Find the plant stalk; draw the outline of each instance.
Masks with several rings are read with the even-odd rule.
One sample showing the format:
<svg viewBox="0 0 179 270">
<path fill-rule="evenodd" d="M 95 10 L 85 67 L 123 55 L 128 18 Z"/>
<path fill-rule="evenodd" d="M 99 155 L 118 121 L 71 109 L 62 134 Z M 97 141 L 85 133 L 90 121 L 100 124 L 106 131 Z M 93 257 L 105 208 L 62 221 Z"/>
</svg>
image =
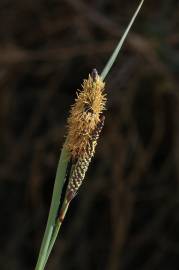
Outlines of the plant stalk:
<svg viewBox="0 0 179 270">
<path fill-rule="evenodd" d="M 36 270 L 40 270 L 44 269 L 44 264 L 46 260 L 47 251 L 49 247 L 50 242 L 54 229 L 58 212 L 63 185 L 65 181 L 66 172 L 68 163 L 70 158 L 70 156 L 66 149 L 64 143 L 64 145 L 61 152 L 60 158 L 57 169 L 54 186 L 51 204 L 47 223 L 44 235 L 42 242 L 38 259 L 35 269 Z"/>
<path fill-rule="evenodd" d="M 62 207 L 60 216 L 59 217 L 56 222 L 55 227 L 53 231 L 53 232 L 49 245 L 49 247 L 47 251 L 45 263 L 46 264 L 51 253 L 52 249 L 54 245 L 60 229 L 67 212 L 70 202 L 69 204 L 66 199 Z"/>
</svg>

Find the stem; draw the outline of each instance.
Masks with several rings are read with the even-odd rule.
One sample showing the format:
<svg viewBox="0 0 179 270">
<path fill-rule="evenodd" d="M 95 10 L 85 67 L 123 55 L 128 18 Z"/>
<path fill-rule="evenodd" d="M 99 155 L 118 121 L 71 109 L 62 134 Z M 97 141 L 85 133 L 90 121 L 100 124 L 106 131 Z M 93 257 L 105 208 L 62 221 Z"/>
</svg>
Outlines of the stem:
<svg viewBox="0 0 179 270">
<path fill-rule="evenodd" d="M 69 154 L 65 148 L 65 143 L 61 152 L 60 158 L 57 169 L 54 186 L 51 204 L 47 223 L 46 228 L 42 242 L 38 259 L 35 269 L 36 270 L 40 270 L 44 269 L 44 264 L 46 261 L 46 256 L 47 252 L 53 232 L 55 226 L 57 214 L 60 202 L 60 200 L 62 189 L 65 179 L 67 167 L 70 158 Z"/>
<path fill-rule="evenodd" d="M 109 72 L 117 57 L 124 42 L 130 29 L 134 22 L 137 16 L 144 1 L 145 0 L 142 0 L 139 5 L 131 20 L 122 37 L 116 47 L 108 61 L 101 74 L 102 81 L 103 80 L 104 80 L 107 75 Z"/>
<path fill-rule="evenodd" d="M 45 264 L 46 264 L 50 255 L 55 242 L 57 237 L 62 224 L 63 220 L 64 219 L 69 206 L 69 202 L 67 202 L 66 199 L 62 207 L 60 217 L 57 219 L 54 230 L 53 229 L 53 234 L 50 241 L 48 250 L 46 256 Z"/>
<path fill-rule="evenodd" d="M 48 249 L 48 248 L 52 234 L 53 230 L 53 228 L 52 226 L 49 230 L 49 232 L 47 236 L 46 241 L 44 244 L 43 248 L 43 252 L 41 254 L 40 261 L 39 259 L 36 267 L 36 269 L 41 270 L 43 270 L 45 266 L 46 262 L 46 256 Z"/>
</svg>

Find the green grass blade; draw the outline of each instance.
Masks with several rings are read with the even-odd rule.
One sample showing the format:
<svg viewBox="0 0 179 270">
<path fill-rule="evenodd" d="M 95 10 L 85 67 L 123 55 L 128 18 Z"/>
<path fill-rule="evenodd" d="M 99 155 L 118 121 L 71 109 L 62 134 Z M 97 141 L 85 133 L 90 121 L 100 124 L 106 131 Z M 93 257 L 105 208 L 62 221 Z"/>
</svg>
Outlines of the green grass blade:
<svg viewBox="0 0 179 270">
<path fill-rule="evenodd" d="M 116 47 L 114 51 L 108 61 L 101 74 L 102 81 L 103 80 L 104 80 L 110 70 L 116 59 L 125 40 L 128 34 L 130 29 L 134 22 L 141 8 L 144 1 L 145 0 L 142 0 L 139 5 L 131 20 L 122 37 Z"/>
<path fill-rule="evenodd" d="M 54 186 L 51 204 L 47 223 L 46 228 L 41 246 L 39 255 L 37 263 L 35 270 L 42 270 L 44 267 L 44 263 L 46 262 L 46 258 L 47 252 L 53 231 L 53 230 L 55 226 L 58 209 L 59 207 L 62 190 L 65 179 L 67 167 L 70 157 L 69 153 L 66 151 L 65 147 L 63 147 L 57 169 Z"/>
</svg>

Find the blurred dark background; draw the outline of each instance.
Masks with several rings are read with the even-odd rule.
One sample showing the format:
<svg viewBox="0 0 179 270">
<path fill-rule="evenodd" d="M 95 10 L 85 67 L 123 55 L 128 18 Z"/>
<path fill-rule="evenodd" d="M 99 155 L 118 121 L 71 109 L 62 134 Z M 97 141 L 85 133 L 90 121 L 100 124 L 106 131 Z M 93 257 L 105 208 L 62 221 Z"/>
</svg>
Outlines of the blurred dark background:
<svg viewBox="0 0 179 270">
<path fill-rule="evenodd" d="M 61 233 L 47 267 L 50 270 L 61 269 L 70 270 L 83 269 L 130 270 L 179 269 L 179 124 L 178 120 L 179 110 L 179 94 L 178 90 L 179 78 L 179 0 L 146 0 L 115 65 L 106 80 L 106 89 L 108 96 L 105 127 L 94 159 L 87 174 L 87 178 L 77 197 L 73 202 L 62 227 Z M 1 244 L 0 261 L 0 270 L 34 269 L 46 223 L 57 164 L 65 133 L 66 119 L 70 106 L 74 100 L 76 91 L 93 67 L 101 72 L 107 60 L 128 23 L 139 2 L 126 0 L 63 0 L 1 0 L 0 5 L 0 168 L 0 201 L 1 221 L 0 240 Z"/>
</svg>

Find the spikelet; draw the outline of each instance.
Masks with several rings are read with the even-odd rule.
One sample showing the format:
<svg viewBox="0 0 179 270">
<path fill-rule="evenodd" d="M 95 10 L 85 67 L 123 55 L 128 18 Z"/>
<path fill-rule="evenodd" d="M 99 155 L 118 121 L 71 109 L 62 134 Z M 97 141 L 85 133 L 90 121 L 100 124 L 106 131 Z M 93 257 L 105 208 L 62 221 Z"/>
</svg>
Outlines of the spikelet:
<svg viewBox="0 0 179 270">
<path fill-rule="evenodd" d="M 93 132 L 93 133 L 89 141 L 85 150 L 74 165 L 73 168 L 69 181 L 67 188 L 67 200 L 70 201 L 74 198 L 76 194 L 84 179 L 85 175 L 87 171 L 92 158 L 94 156 L 95 150 L 99 136 L 104 125 L 105 116 L 101 116 L 100 121 L 97 125 L 97 126 Z"/>
<path fill-rule="evenodd" d="M 92 135 L 95 129 L 100 121 L 100 116 L 105 109 L 106 99 L 106 95 L 104 92 L 104 87 L 105 85 L 95 69 L 94 69 L 88 79 L 83 81 L 82 90 L 77 93 L 77 97 L 74 104 L 71 108 L 70 115 L 68 119 L 67 141 L 66 146 L 68 150 L 71 154 L 73 160 L 76 160 L 83 155 L 87 148 Z"/>
</svg>

